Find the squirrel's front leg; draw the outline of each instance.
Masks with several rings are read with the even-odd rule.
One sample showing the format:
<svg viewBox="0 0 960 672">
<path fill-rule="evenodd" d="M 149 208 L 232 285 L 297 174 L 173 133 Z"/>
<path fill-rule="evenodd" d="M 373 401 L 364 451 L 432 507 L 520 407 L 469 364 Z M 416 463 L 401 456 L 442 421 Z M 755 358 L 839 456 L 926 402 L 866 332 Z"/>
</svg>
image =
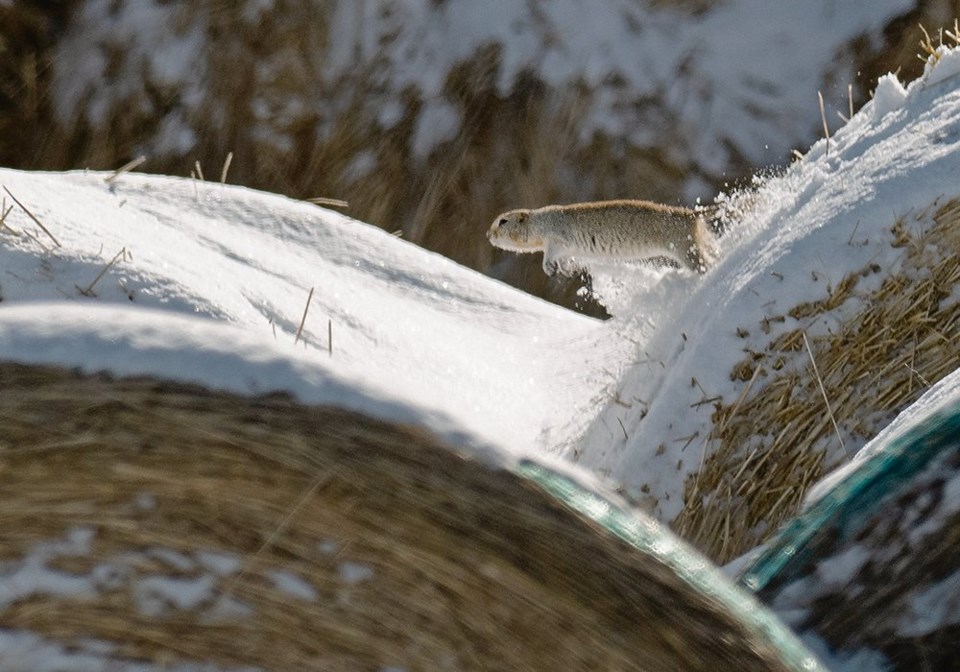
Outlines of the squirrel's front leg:
<svg viewBox="0 0 960 672">
<path fill-rule="evenodd" d="M 548 276 L 553 276 L 560 271 L 560 260 L 548 244 L 544 248 L 542 266 L 544 273 Z"/>
<path fill-rule="evenodd" d="M 544 250 L 543 269 L 546 275 L 551 276 L 558 274 L 569 277 L 575 276 L 582 268 L 575 258 L 570 256 L 568 252 L 561 248 L 545 246 Z"/>
</svg>

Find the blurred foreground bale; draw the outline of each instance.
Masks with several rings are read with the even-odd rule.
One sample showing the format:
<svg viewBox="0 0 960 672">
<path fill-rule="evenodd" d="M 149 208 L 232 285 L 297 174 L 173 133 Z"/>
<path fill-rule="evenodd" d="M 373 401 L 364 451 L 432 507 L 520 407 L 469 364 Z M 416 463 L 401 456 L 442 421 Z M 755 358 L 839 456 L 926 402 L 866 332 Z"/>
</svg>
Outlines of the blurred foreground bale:
<svg viewBox="0 0 960 672">
<path fill-rule="evenodd" d="M 152 379 L 115 380 L 40 367 L 0 364 L 0 668 L 31 669 L 40 649 L 52 647 L 114 665 L 150 662 L 162 669 L 183 664 L 254 665 L 265 669 L 404 670 L 800 670 L 783 662 L 767 631 L 748 626 L 725 605 L 695 588 L 651 553 L 644 553 L 552 497 L 526 477 L 464 457 L 422 431 L 331 408 L 305 408 L 280 395 L 245 398 Z M 678 553 L 677 540 L 664 536 L 664 552 Z"/>
</svg>

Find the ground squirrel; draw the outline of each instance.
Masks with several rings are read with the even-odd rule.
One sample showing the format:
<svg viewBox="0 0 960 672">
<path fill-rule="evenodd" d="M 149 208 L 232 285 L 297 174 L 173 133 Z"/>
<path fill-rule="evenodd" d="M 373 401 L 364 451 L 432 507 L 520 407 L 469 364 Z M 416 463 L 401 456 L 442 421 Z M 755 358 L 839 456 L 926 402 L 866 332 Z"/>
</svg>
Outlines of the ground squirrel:
<svg viewBox="0 0 960 672">
<path fill-rule="evenodd" d="M 568 274 L 576 268 L 580 260 L 644 260 L 665 257 L 700 273 L 704 272 L 713 259 L 713 237 L 708 228 L 703 211 L 639 200 L 614 200 L 514 210 L 499 215 L 486 234 L 492 245 L 505 250 L 522 253 L 544 251 L 543 269 L 549 276 L 559 272 Z"/>
</svg>

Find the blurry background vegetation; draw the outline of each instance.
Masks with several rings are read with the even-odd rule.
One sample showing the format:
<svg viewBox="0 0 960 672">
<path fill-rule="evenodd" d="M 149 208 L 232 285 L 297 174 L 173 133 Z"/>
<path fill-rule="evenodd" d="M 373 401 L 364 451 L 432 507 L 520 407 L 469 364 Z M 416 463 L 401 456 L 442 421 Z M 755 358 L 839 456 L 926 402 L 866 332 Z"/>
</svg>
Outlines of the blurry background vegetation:
<svg viewBox="0 0 960 672">
<path fill-rule="evenodd" d="M 495 43 L 480 48 L 467 60 L 446 64 L 441 97 L 461 120 L 460 130 L 421 156 L 413 148 L 418 120 L 428 102 L 412 87 L 397 94 L 386 91 L 378 58 L 362 60 L 355 69 L 332 79 L 324 69 L 324 55 L 338 38 L 328 20 L 334 0 L 277 0 L 268 11 L 250 12 L 249 3 L 211 0 L 196 2 L 144 2 L 171 18 L 173 34 L 202 26 L 203 44 L 188 66 L 195 71 L 194 87 L 177 86 L 138 61 L 137 44 L 106 29 L 93 55 L 63 49 L 92 4 L 119 13 L 124 0 L 9 1 L 0 3 L 0 165 L 26 169 L 113 169 L 143 153 L 149 157 L 141 171 L 187 176 L 198 161 L 209 179 L 216 179 L 227 153 L 234 153 L 228 182 L 302 198 L 322 196 L 348 200 L 347 214 L 390 231 L 401 230 L 406 239 L 555 302 L 601 315 L 603 309 L 575 296 L 581 281 L 544 277 L 538 255 L 516 256 L 493 250 L 482 235 L 497 212 L 526 205 L 621 197 L 647 198 L 672 203 L 682 200 L 683 183 L 697 167 L 697 159 L 677 150 L 683 129 L 664 112 L 656 144 L 639 147 L 622 138 L 599 132 L 583 134 L 580 123 L 593 92 L 586 85 L 551 86 L 534 72 L 521 73 L 507 90 L 498 84 L 503 52 Z M 881 39 L 851 45 L 859 73 L 854 99 L 867 100 L 878 76 L 895 70 L 905 82 L 918 75 L 923 65 L 917 57 L 918 25 L 949 25 L 960 12 L 960 1 L 920 0 L 914 9 L 890 22 Z M 56 80 L 55 58 L 96 58 L 109 78 L 115 74 L 117 88 L 106 107 L 87 94 L 74 95 L 75 109 L 60 109 L 52 88 L 70 85 Z M 750 175 L 756 168 L 734 152 L 723 175 L 701 173 L 697 178 L 715 192 Z M 717 4 L 703 0 L 637 0 L 641 4 L 696 15 Z M 386 125 L 371 112 L 370 98 L 391 95 L 394 119 Z M 811 142 L 821 125 L 814 102 L 809 105 Z M 664 92 L 652 92 L 641 103 L 656 109 Z M 303 99 L 320 102 L 326 113 L 318 115 L 316 106 L 292 104 Z M 263 133 L 265 123 L 288 142 Z M 190 127 L 194 134 L 178 138 L 179 127 Z"/>
</svg>

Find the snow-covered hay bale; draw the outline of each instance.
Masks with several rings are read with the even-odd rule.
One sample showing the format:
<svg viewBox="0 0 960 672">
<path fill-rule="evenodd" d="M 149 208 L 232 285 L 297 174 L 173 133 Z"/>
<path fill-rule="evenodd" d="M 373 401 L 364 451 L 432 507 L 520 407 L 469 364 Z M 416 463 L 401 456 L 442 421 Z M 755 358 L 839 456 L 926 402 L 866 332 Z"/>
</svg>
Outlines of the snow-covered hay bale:
<svg viewBox="0 0 960 672">
<path fill-rule="evenodd" d="M 710 556 L 724 563 L 760 543 L 779 523 L 796 512 L 808 488 L 835 464 L 825 464 L 829 454 L 842 454 L 834 421 L 844 436 L 861 446 L 926 390 L 957 367 L 960 351 L 960 200 L 932 204 L 928 210 L 898 218 L 893 225 L 892 245 L 903 249 L 901 261 L 892 271 L 870 264 L 846 276 L 817 301 L 794 306 L 786 314 L 796 322 L 828 324 L 824 333 L 806 335 L 801 327 L 776 336 L 762 351 L 749 351 L 730 374 L 743 385 L 739 399 L 719 406 L 713 415 L 709 440 L 717 447 L 705 459 L 702 470 L 687 480 L 684 509 L 673 528 Z M 743 327 L 764 330 L 764 324 Z M 865 221 L 860 230 L 872 230 Z"/>
<path fill-rule="evenodd" d="M 815 646 L 849 670 L 955 670 L 960 656 L 960 556 L 957 549 L 960 542 L 960 402 L 954 394 L 954 402 L 935 415 L 866 447 L 871 455 L 843 477 L 801 516 L 789 524 L 771 543 L 762 556 L 745 572 L 744 581 L 809 640 L 823 642 Z"/>
<path fill-rule="evenodd" d="M 281 394 L 250 399 L 153 379 L 113 379 L 45 368 L 0 363 L 0 668 L 33 669 L 68 655 L 98 669 L 138 662 L 150 669 L 196 669 L 180 665 L 242 666 L 282 670 L 778 670 L 818 669 L 764 610 L 657 525 L 628 515 L 620 521 L 637 534 L 662 534 L 646 553 L 596 521 L 618 511 L 558 474 L 555 487 L 572 487 L 594 520 L 547 493 L 546 481 L 464 457 L 418 429 L 389 424 L 347 411 L 299 406 Z M 700 588 L 663 558 L 680 556 L 699 573 Z"/>
</svg>

